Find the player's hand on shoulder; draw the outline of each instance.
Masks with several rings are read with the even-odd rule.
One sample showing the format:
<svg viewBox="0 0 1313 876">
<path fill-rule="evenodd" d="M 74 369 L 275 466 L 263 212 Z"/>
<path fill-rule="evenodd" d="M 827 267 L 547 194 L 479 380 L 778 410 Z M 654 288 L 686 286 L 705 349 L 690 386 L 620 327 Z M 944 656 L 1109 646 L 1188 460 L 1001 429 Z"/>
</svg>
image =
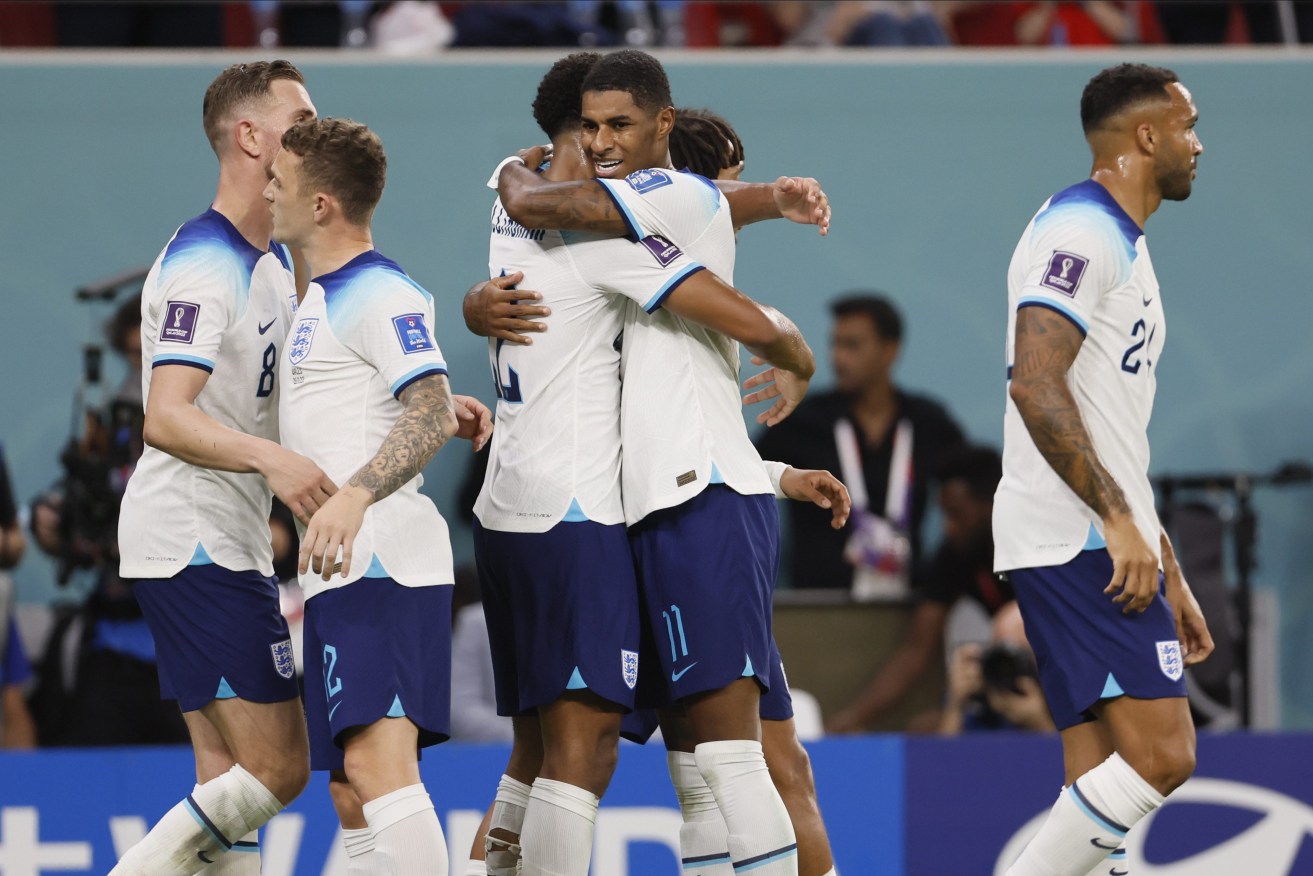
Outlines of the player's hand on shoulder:
<svg viewBox="0 0 1313 876">
<path fill-rule="evenodd" d="M 516 154 L 530 170 L 536 170 L 545 162 L 550 161 L 553 155 L 553 149 L 551 144 L 542 144 L 519 150 Z"/>
<path fill-rule="evenodd" d="M 832 511 L 831 527 L 835 529 L 842 529 L 846 523 L 851 509 L 851 502 L 846 486 L 829 472 L 824 470 L 806 470 L 789 467 L 780 478 L 780 488 L 788 498 L 799 501 L 810 502 L 818 506 Z"/>
<path fill-rule="evenodd" d="M 816 179 L 807 177 L 782 177 L 778 178 L 774 186 L 774 198 L 782 217 L 797 223 L 816 225 L 821 235 L 827 236 L 831 220 L 831 209 L 828 197 Z"/>
<path fill-rule="evenodd" d="M 468 291 L 463 300 L 463 315 L 468 329 L 476 335 L 493 338 L 515 344 L 531 345 L 533 341 L 529 334 L 548 330 L 546 324 L 534 320 L 549 316 L 550 308 L 531 303 L 542 300 L 541 292 L 514 288 L 524 277 L 520 271 L 477 284 Z"/>
<path fill-rule="evenodd" d="M 364 515 L 373 498 L 367 489 L 347 484 L 314 513 L 302 538 L 298 566 L 300 575 L 312 571 L 328 581 L 339 568 L 337 561 L 339 550 L 342 554 L 340 572 L 343 578 L 349 576 L 354 540 L 363 523 Z"/>
<path fill-rule="evenodd" d="M 278 448 L 266 463 L 262 472 L 274 494 L 289 508 L 300 522 L 307 525 L 313 516 L 337 491 L 337 487 L 318 465 L 306 457 L 284 448 Z"/>
<path fill-rule="evenodd" d="M 1215 645 L 1202 610 L 1177 565 L 1165 573 L 1166 598 L 1173 611 L 1185 665 L 1190 666 L 1203 662 L 1213 652 Z"/>
<path fill-rule="evenodd" d="M 775 403 L 766 411 L 757 416 L 756 421 L 769 427 L 777 425 L 793 413 L 806 395 L 810 380 L 794 373 L 772 366 L 743 382 L 743 389 L 751 391 L 742 398 L 744 406 L 776 398 Z M 752 357 L 753 365 L 768 364 L 759 357 Z"/>
<path fill-rule="evenodd" d="M 470 396 L 452 395 L 458 423 L 457 437 L 470 441 L 475 452 L 482 450 L 492 435 L 494 426 L 492 413 L 490 409 L 476 398 Z"/>
<path fill-rule="evenodd" d="M 1105 527 L 1104 536 L 1114 567 L 1113 578 L 1103 592 L 1110 595 L 1115 594 L 1113 601 L 1123 606 L 1123 613 L 1142 612 L 1149 606 L 1158 591 L 1159 575 L 1159 562 L 1157 556 L 1144 539 L 1130 514 L 1123 513 L 1104 521 Z"/>
</svg>

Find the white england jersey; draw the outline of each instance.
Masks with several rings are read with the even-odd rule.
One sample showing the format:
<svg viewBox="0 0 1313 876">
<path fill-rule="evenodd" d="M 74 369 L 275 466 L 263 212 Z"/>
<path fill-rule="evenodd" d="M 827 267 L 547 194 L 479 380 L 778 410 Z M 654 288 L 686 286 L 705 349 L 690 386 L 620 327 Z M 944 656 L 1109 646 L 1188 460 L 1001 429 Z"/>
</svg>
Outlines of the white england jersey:
<svg viewBox="0 0 1313 876">
<path fill-rule="evenodd" d="M 370 249 L 337 270 L 313 279 L 298 311 L 280 367 L 281 396 L 280 416 L 284 446 L 313 460 L 337 485 L 342 485 L 373 458 L 404 409 L 398 397 L 404 389 L 425 376 L 445 374 L 447 369 L 430 329 L 434 320 L 433 298 L 390 260 Z M 405 586 L 445 585 L 454 582 L 448 527 L 431 500 L 419 492 L 423 475 L 417 475 L 394 492 L 369 507 L 354 543 L 350 577 L 335 574 L 328 583 L 312 572 L 299 578 L 307 597 L 360 579 L 388 577 Z"/>
<path fill-rule="evenodd" d="M 180 227 L 148 273 L 142 293 L 142 397 L 148 400 L 153 367 L 178 364 L 203 369 L 211 374 L 194 404 L 222 425 L 252 435 L 278 442 L 278 384 L 275 370 L 295 304 L 295 286 L 287 249 L 276 244 L 268 254 L 252 246 L 221 213 L 211 209 Z M 169 578 L 186 566 L 213 563 L 235 571 L 257 570 L 263 575 L 273 575 L 269 520 L 272 493 L 261 474 L 224 472 L 194 466 L 148 445 L 127 485 L 119 520 L 120 573 L 126 578 Z"/>
<path fill-rule="evenodd" d="M 641 243 L 569 232 L 529 230 L 510 219 L 499 200 L 493 205 L 489 265 L 493 277 L 523 271 L 522 286 L 542 292 L 542 304 L 551 308 L 550 328 L 527 347 L 489 340 L 491 365 L 497 388 L 496 424 L 484 483 L 474 510 L 483 527 L 508 532 L 544 532 L 562 521 L 588 520 L 607 525 L 622 523 L 619 342 L 627 301 L 654 309 L 678 284 L 702 268 L 668 241 L 653 237 Z"/>
<path fill-rule="evenodd" d="M 1085 337 L 1067 379 L 1098 457 L 1124 493 L 1136 523 L 1148 545 L 1158 553 L 1161 529 L 1148 476 L 1150 453 L 1147 431 L 1155 392 L 1157 368 L 1167 334 L 1161 296 L 1143 233 L 1101 184 L 1089 179 L 1055 194 L 1032 219 L 1014 253 L 1008 274 L 1009 308 L 1006 355 L 1009 380 L 1013 362 L 1017 309 L 1032 306 L 1046 307 L 1068 318 Z M 1006 402 L 1002 480 L 995 497 L 993 520 L 996 570 L 1061 565 L 1086 548 L 1103 547 L 1102 521 L 1065 483 L 1040 454 L 1010 396 Z"/>
<path fill-rule="evenodd" d="M 723 483 L 742 495 L 773 494 L 773 486 L 746 430 L 740 393 L 738 343 L 726 336 L 659 309 L 660 299 L 644 310 L 633 306 L 627 309 L 622 356 L 622 402 L 623 494 L 626 520 L 631 526 L 652 512 L 681 504 L 701 493 L 709 483 Z M 649 168 L 619 180 L 600 180 L 623 214 L 632 240 L 641 241 L 654 237 L 671 242 L 728 283 L 732 283 L 736 246 L 729 206 L 715 184 L 695 174 Z"/>
</svg>

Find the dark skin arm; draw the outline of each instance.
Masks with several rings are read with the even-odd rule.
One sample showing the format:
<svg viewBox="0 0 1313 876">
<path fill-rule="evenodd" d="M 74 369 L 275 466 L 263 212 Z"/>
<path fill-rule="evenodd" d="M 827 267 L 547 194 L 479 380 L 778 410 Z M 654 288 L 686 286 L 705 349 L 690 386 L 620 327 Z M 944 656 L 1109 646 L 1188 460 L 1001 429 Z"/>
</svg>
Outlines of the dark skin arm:
<svg viewBox="0 0 1313 876">
<path fill-rule="evenodd" d="M 523 278 L 522 272 L 515 273 L 476 283 L 468 290 L 463 299 L 463 316 L 468 330 L 481 337 L 488 337 L 526 346 L 534 342 L 523 333 L 545 331 L 548 326 L 534 320 L 551 314 L 550 308 L 525 302 L 541 301 L 542 293 L 514 288 Z"/>
<path fill-rule="evenodd" d="M 499 175 L 498 194 L 509 216 L 524 227 L 564 229 L 622 236 L 628 234 L 628 227 L 611 197 L 596 180 L 552 182 L 528 168 L 540 164 L 543 156 L 540 146 L 526 152 L 526 164 L 513 162 L 505 166 Z M 766 219 L 785 218 L 804 224 L 817 224 L 822 235 L 829 233 L 830 213 L 828 199 L 814 178 L 780 177 L 774 184 L 722 181 L 718 183 L 730 206 L 734 225 L 741 226 Z"/>
<path fill-rule="evenodd" d="M 1102 519 L 1107 549 L 1114 563 L 1113 578 L 1104 592 L 1118 594 L 1113 601 L 1123 605 L 1124 612 L 1143 611 L 1150 603 L 1158 588 L 1158 560 L 1136 526 L 1124 493 L 1099 459 L 1066 378 L 1083 342 L 1083 335 L 1071 321 L 1046 307 L 1022 307 L 1017 314 L 1013 378 L 1008 391 L 1041 455 L 1065 483 Z"/>
</svg>

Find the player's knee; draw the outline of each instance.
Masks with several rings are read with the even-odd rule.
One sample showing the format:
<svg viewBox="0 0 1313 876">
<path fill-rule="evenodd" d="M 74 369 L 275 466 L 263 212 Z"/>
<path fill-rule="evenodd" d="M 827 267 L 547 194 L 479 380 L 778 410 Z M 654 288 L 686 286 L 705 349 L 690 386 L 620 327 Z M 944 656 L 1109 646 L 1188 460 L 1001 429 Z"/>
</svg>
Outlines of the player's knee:
<svg viewBox="0 0 1313 876">
<path fill-rule="evenodd" d="M 780 746 L 773 746 L 766 751 L 766 758 L 772 781 L 782 797 L 788 798 L 814 795 L 814 782 L 809 755 L 804 747 L 795 738 Z"/>
<path fill-rule="evenodd" d="M 1163 795 L 1169 794 L 1185 782 L 1192 774 L 1196 766 L 1195 746 L 1193 740 L 1161 739 L 1148 746 L 1144 751 L 1125 759 L 1145 781 Z"/>
<path fill-rule="evenodd" d="M 256 775 L 270 792 L 282 802 L 288 804 L 302 793 L 307 785 L 310 777 L 310 770 L 307 762 L 294 758 L 286 758 L 264 765 Z"/>
</svg>

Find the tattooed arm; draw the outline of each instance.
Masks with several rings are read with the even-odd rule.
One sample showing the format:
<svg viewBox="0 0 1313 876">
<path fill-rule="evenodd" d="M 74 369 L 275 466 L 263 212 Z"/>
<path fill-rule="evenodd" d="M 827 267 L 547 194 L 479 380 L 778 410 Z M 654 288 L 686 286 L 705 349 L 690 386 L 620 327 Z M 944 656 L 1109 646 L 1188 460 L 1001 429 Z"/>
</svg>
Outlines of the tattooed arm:
<svg viewBox="0 0 1313 876">
<path fill-rule="evenodd" d="M 1105 593 L 1121 592 L 1114 599 L 1126 611 L 1143 611 L 1150 603 L 1158 588 L 1158 559 L 1137 528 L 1124 493 L 1100 460 L 1067 381 L 1067 374 L 1075 360 L 1084 337 L 1067 318 L 1046 308 L 1032 306 L 1019 309 L 1016 320 L 1015 357 L 1009 393 L 1039 452 L 1064 482 L 1102 519 L 1107 548 L 1114 565 L 1113 577 Z"/>
<path fill-rule="evenodd" d="M 550 182 L 521 163 L 510 163 L 503 168 L 499 176 L 498 193 L 507 214 L 518 223 L 528 228 L 566 229 L 624 236 L 628 234 L 629 228 L 612 199 L 602 185 L 593 180 Z"/>
<path fill-rule="evenodd" d="M 403 390 L 399 398 L 405 408 L 374 457 L 352 476 L 344 487 L 314 514 L 301 541 L 299 572 L 304 575 L 310 568 L 326 580 L 331 577 L 339 547 L 344 551 L 340 569 L 343 577 L 349 576 L 354 538 L 362 525 L 365 512 L 370 505 L 390 495 L 418 474 L 450 437 L 457 433 L 459 426 L 447 376 L 438 374 L 422 378 Z"/>
</svg>

